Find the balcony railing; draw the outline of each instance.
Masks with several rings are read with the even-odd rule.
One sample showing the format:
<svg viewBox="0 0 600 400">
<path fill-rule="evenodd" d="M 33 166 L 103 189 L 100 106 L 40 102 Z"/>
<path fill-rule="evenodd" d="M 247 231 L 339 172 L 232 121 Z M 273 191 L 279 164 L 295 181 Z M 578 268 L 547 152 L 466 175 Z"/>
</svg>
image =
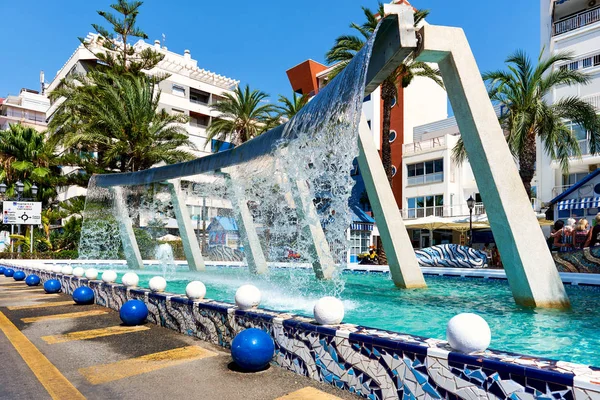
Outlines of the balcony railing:
<svg viewBox="0 0 600 400">
<path fill-rule="evenodd" d="M 404 154 L 415 154 L 435 150 L 441 149 L 446 147 L 446 141 L 445 136 L 435 138 L 426 140 L 412 143 L 404 144 Z"/>
<path fill-rule="evenodd" d="M 586 102 L 596 108 L 597 111 L 600 112 L 600 95 L 595 95 L 591 96 L 583 97 L 580 99 Z"/>
<path fill-rule="evenodd" d="M 400 210 L 402 215 L 403 219 L 415 219 L 429 216 L 446 217 L 460 217 L 469 215 L 469 209 L 466 203 L 465 205 L 443 206 L 434 206 L 421 208 L 405 209 Z M 485 214 L 485 207 L 483 203 L 476 203 L 473 212 L 474 216 Z"/>
<path fill-rule="evenodd" d="M 439 172 L 437 173 L 431 173 L 407 178 L 407 186 L 411 186 L 424 184 L 444 182 L 444 172 Z"/>
<path fill-rule="evenodd" d="M 552 192 L 553 198 L 561 194 L 570 188 L 573 185 L 563 185 L 559 186 L 555 186 L 552 190 Z"/>
<path fill-rule="evenodd" d="M 581 12 L 571 17 L 561 21 L 555 22 L 553 28 L 553 34 L 554 36 L 562 34 L 582 27 L 600 21 L 600 7 L 592 9 Z"/>
</svg>

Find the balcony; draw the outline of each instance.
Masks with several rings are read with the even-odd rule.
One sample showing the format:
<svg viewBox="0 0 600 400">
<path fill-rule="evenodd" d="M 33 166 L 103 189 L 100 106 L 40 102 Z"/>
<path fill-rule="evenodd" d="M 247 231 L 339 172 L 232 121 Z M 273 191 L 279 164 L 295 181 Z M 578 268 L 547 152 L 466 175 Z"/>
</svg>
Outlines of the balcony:
<svg viewBox="0 0 600 400">
<path fill-rule="evenodd" d="M 583 97 L 580 99 L 588 103 L 594 107 L 600 114 L 600 94 L 596 95 Z"/>
<path fill-rule="evenodd" d="M 435 206 L 410 209 L 401 209 L 401 214 L 403 219 L 412 219 L 421 218 L 429 216 L 444 217 L 454 217 L 469 216 L 469 210 L 467 204 L 462 205 L 448 206 Z M 476 203 L 473 212 L 473 216 L 481 215 L 486 213 L 484 203 Z"/>
<path fill-rule="evenodd" d="M 554 23 L 553 28 L 553 36 L 557 36 L 580 28 L 600 21 L 600 7 L 596 7 L 596 8 L 584 11 L 576 14 L 568 18 Z"/>
<path fill-rule="evenodd" d="M 446 148 L 446 140 L 445 136 L 438 137 L 418 142 L 404 144 L 403 154 L 407 155 L 424 153 L 435 150 L 440 150 Z"/>
</svg>

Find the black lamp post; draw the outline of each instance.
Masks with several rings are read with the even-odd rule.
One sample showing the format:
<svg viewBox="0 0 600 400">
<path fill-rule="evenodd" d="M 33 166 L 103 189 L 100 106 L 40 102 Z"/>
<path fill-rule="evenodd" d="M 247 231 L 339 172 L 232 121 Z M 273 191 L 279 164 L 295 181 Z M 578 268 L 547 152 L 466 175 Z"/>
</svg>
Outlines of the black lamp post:
<svg viewBox="0 0 600 400">
<path fill-rule="evenodd" d="M 20 200 L 22 196 L 24 189 L 24 185 L 20 180 L 15 183 L 17 194 L 17 199 Z"/>
<path fill-rule="evenodd" d="M 473 237 L 472 218 L 473 211 L 475 204 L 475 200 L 474 200 L 471 195 L 467 200 L 467 204 L 469 209 L 470 219 L 470 232 L 469 243 L 469 247 L 472 247 L 473 241 Z"/>
</svg>

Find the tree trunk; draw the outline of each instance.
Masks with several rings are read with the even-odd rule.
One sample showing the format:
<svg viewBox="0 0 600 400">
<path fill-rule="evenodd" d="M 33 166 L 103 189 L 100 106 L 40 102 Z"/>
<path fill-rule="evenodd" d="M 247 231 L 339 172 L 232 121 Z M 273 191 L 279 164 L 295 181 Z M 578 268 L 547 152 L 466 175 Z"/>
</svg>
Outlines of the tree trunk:
<svg viewBox="0 0 600 400">
<path fill-rule="evenodd" d="M 382 84 L 381 89 L 381 96 L 383 100 L 383 115 L 382 128 L 381 153 L 382 163 L 387 176 L 390 186 L 392 186 L 392 162 L 390 138 L 391 110 L 393 100 L 396 94 L 395 84 L 386 79 Z"/>
<path fill-rule="evenodd" d="M 531 188 L 531 182 L 533 179 L 535 173 L 536 153 L 536 139 L 535 134 L 530 132 L 527 137 L 525 146 L 519 155 L 519 173 L 529 199 L 532 197 Z"/>
</svg>

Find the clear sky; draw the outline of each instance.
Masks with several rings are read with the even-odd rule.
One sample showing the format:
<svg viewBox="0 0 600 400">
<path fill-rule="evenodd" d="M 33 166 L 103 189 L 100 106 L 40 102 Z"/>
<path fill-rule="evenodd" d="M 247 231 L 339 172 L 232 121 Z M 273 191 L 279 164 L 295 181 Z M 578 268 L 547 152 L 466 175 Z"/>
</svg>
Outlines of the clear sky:
<svg viewBox="0 0 600 400">
<path fill-rule="evenodd" d="M 284 71 L 308 58 L 323 62 L 325 53 L 338 35 L 350 32 L 349 22 L 363 22 L 362 6 L 377 8 L 376 0 L 301 0 L 297 1 L 267 0 L 220 0 L 146 0 L 141 9 L 138 25 L 148 34 L 150 43 L 166 34 L 166 46 L 179 54 L 188 48 L 200 67 L 241 81 L 270 94 L 274 102 L 278 94 L 291 95 L 291 88 Z M 0 47 L 0 97 L 17 93 L 23 87 L 39 90 L 39 71 L 44 70 L 49 83 L 78 45 L 77 37 L 83 37 L 92 30 L 90 23 L 102 23 L 103 19 L 97 15 L 96 10 L 108 10 L 111 0 L 26 0 L 20 1 L 0 1 L 1 26 L 3 37 Z M 466 33 L 481 70 L 500 69 L 506 56 L 517 48 L 523 48 L 534 57 L 539 53 L 539 0 L 525 0 L 502 2 L 487 0 L 412 0 L 413 6 L 431 10 L 428 23 L 462 27 Z"/>
</svg>

